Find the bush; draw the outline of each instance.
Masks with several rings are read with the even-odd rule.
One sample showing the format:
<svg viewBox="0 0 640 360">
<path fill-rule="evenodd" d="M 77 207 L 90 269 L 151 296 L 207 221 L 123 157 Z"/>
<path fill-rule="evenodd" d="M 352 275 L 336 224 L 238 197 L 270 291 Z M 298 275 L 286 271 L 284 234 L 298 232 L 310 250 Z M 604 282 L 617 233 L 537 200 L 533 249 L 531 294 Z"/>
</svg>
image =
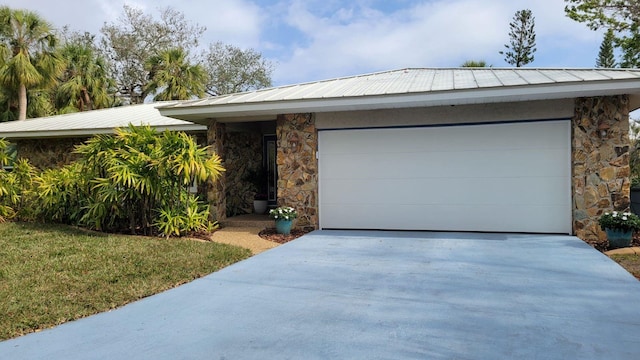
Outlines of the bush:
<svg viewBox="0 0 640 360">
<path fill-rule="evenodd" d="M 611 213 L 606 213 L 600 217 L 599 224 L 602 229 L 615 229 L 623 231 L 636 231 L 640 229 L 640 218 L 634 214 L 629 212 L 620 212 L 614 211 Z"/>
<path fill-rule="evenodd" d="M 149 127 L 130 127 L 126 129 L 118 129 L 115 135 L 97 135 L 75 149 L 82 159 L 63 168 L 47 170 L 36 176 L 35 169 L 26 162 L 16 164 L 12 173 L 6 172 L 0 173 L 0 193 L 1 199 L 0 216 L 7 218 L 19 214 L 24 218 L 28 215 L 36 215 L 47 221 L 79 225 L 102 231 L 152 235 L 179 236 L 191 231 L 210 230 L 214 225 L 209 222 L 209 206 L 188 191 L 192 184 L 216 180 L 223 170 L 218 155 L 208 155 L 206 147 L 199 147 L 194 139 L 184 133 L 167 131 L 159 133 Z M 0 161 L 2 158 L 2 148 L 0 143 Z"/>
</svg>

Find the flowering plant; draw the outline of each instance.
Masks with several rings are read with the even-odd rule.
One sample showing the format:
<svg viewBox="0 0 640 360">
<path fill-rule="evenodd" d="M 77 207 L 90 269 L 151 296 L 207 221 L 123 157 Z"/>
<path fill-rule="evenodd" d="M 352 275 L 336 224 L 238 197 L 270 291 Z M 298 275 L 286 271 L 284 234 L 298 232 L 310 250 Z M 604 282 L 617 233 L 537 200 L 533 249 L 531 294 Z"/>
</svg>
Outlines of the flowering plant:
<svg viewBox="0 0 640 360">
<path fill-rule="evenodd" d="M 620 212 L 614 211 L 611 213 L 608 212 L 601 216 L 599 220 L 599 223 L 602 229 L 615 229 L 625 231 L 635 231 L 640 229 L 640 218 L 636 215 L 632 213 L 628 212 Z"/>
<path fill-rule="evenodd" d="M 292 220 L 296 218 L 297 217 L 297 213 L 295 209 L 291 207 L 278 207 L 278 208 L 270 210 L 269 213 L 270 218 L 274 219 L 275 220 Z"/>
</svg>

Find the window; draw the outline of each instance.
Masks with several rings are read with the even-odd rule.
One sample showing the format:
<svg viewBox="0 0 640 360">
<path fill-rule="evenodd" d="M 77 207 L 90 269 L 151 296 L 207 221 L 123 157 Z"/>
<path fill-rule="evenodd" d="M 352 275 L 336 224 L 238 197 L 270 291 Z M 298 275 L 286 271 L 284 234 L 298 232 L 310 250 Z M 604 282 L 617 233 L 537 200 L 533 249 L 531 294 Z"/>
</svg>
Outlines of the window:
<svg viewBox="0 0 640 360">
<path fill-rule="evenodd" d="M 13 143 L 9 143 L 6 149 L 5 150 L 8 156 L 8 161 L 6 164 L 2 164 L 2 168 L 9 171 L 13 169 L 14 164 L 17 159 L 17 144 Z"/>
</svg>

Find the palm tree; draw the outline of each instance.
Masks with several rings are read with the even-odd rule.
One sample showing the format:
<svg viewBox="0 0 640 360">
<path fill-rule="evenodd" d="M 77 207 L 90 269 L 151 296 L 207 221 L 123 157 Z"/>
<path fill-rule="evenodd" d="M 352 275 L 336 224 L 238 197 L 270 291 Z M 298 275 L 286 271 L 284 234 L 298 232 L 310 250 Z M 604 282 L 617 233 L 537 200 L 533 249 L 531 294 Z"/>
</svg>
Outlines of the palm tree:
<svg viewBox="0 0 640 360">
<path fill-rule="evenodd" d="M 188 62 L 186 52 L 180 48 L 175 48 L 163 51 L 147 60 L 145 67 L 149 74 L 148 77 L 150 81 L 146 85 L 144 91 L 144 96 L 155 93 L 154 100 L 158 101 L 175 100 L 184 100 L 196 97 L 203 97 L 205 93 L 205 85 L 208 79 L 203 67 L 199 65 L 193 65 Z"/>
<path fill-rule="evenodd" d="M 105 63 L 103 58 L 96 56 L 95 52 L 88 46 L 77 43 L 71 43 L 64 46 L 60 52 L 65 64 L 65 69 L 62 78 L 61 84 L 58 88 L 57 95 L 57 102 L 62 112 L 68 112 L 83 111 L 109 107 L 111 102 L 109 95 L 109 91 L 114 85 L 113 80 L 107 77 L 107 72 Z"/>
<path fill-rule="evenodd" d="M 51 25 L 34 12 L 23 10 L 13 10 L 3 5 L 0 9 L 0 44 L 4 57 L 0 71 L 0 82 L 5 86 L 13 89 L 17 89 L 19 120 L 24 120 L 27 116 L 27 90 L 31 88 L 50 84 L 56 80 L 61 68 L 61 64 L 55 53 L 56 38 L 53 33 Z"/>
</svg>

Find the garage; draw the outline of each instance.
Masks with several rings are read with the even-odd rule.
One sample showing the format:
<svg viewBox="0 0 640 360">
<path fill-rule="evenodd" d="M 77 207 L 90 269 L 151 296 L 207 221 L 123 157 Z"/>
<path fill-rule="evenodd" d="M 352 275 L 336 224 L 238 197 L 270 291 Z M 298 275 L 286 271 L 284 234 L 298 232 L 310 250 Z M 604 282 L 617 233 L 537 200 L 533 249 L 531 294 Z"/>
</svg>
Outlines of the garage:
<svg viewBox="0 0 640 360">
<path fill-rule="evenodd" d="M 571 175 L 570 120 L 565 120 L 538 121 L 388 128 L 346 129 L 331 129 L 318 131 L 319 201 L 320 227 L 326 229 L 376 229 L 556 233 L 572 233 L 571 202 Z"/>
</svg>

